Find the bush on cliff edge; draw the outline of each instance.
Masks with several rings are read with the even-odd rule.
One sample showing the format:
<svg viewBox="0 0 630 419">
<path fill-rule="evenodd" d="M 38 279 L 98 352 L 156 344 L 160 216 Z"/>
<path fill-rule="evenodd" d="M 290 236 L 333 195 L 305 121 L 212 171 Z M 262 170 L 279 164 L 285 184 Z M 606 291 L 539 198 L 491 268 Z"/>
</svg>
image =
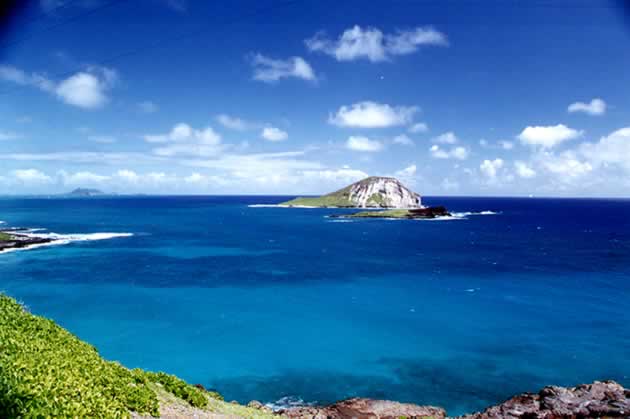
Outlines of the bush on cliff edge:
<svg viewBox="0 0 630 419">
<path fill-rule="evenodd" d="M 175 377 L 161 373 L 149 373 L 138 369 L 130 370 L 117 363 L 103 360 L 94 347 L 82 341 L 50 320 L 30 314 L 16 300 L 0 294 L 0 417 L 128 417 L 130 411 L 159 416 L 159 406 L 153 383 L 160 383 L 168 391 L 185 400 L 193 406 L 202 408 L 208 405 L 207 396 L 216 397 L 190 385 Z"/>
</svg>

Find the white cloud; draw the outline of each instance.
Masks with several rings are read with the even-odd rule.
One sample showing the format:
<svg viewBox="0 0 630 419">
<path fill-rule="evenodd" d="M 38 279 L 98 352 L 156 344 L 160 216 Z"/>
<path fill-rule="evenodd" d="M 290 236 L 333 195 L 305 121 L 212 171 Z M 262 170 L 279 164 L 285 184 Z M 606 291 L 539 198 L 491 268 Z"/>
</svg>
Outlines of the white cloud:
<svg viewBox="0 0 630 419">
<path fill-rule="evenodd" d="M 433 142 L 443 144 L 455 144 L 459 142 L 459 140 L 456 135 L 452 132 L 446 132 L 432 139 Z"/>
<path fill-rule="evenodd" d="M 421 45 L 435 45 L 444 46 L 448 45 L 447 36 L 431 27 L 419 27 L 409 30 L 404 30 L 391 34 L 384 34 L 380 29 L 368 27 L 364 29 L 357 25 L 344 31 L 336 40 L 328 38 L 323 31 L 304 41 L 309 51 L 318 51 L 334 57 L 337 61 L 351 61 L 359 59 L 366 59 L 372 62 L 388 61 L 392 56 L 413 54 Z"/>
<path fill-rule="evenodd" d="M 356 151 L 367 152 L 377 152 L 383 150 L 383 144 L 376 140 L 372 140 L 366 137 L 360 136 L 350 136 L 346 143 L 346 148 Z"/>
<path fill-rule="evenodd" d="M 570 182 L 575 178 L 581 177 L 593 171 L 593 167 L 592 164 L 586 161 L 581 161 L 573 152 L 569 151 L 570 152 L 565 152 L 558 156 L 548 155 L 541 159 L 542 167 L 553 174 L 562 176 L 559 180 L 565 182 Z"/>
<path fill-rule="evenodd" d="M 63 170 L 58 172 L 58 176 L 61 180 L 64 185 L 73 186 L 87 186 L 100 184 L 111 179 L 110 176 L 96 174 L 88 171 L 84 171 L 78 172 L 71 174 Z"/>
<path fill-rule="evenodd" d="M 468 150 L 464 147 L 460 146 L 451 148 L 450 150 L 442 149 L 438 144 L 431 146 L 429 150 L 433 158 L 442 159 L 452 159 L 463 160 L 467 159 L 469 154 Z"/>
<path fill-rule="evenodd" d="M 329 115 L 328 123 L 343 127 L 378 128 L 382 128 L 408 124 L 412 121 L 413 115 L 418 111 L 418 107 L 392 106 L 386 104 L 382 104 L 370 101 L 357 102 L 349 106 L 341 106 L 335 115 Z"/>
<path fill-rule="evenodd" d="M 288 139 L 288 133 L 278 128 L 274 127 L 264 127 L 261 133 L 261 137 L 266 140 L 274 142 L 283 141 Z"/>
<path fill-rule="evenodd" d="M 595 98 L 590 101 L 590 103 L 578 102 L 573 103 L 569 105 L 567 109 L 569 113 L 582 112 L 591 115 L 595 116 L 602 115 L 606 112 L 607 106 L 606 102 L 599 98 Z"/>
<path fill-rule="evenodd" d="M 165 134 L 151 135 L 145 135 L 144 140 L 150 143 L 164 143 L 165 145 L 154 149 L 153 153 L 159 156 L 168 157 L 178 155 L 214 156 L 220 153 L 224 147 L 221 143 L 221 136 L 210 127 L 198 130 L 185 123 L 179 123 L 174 126 L 169 133 Z"/>
<path fill-rule="evenodd" d="M 19 170 L 14 170 L 11 172 L 11 176 L 22 183 L 27 185 L 47 184 L 53 182 L 51 177 L 36 169 L 21 169 Z"/>
<path fill-rule="evenodd" d="M 395 174 L 396 176 L 404 178 L 414 177 L 417 171 L 417 168 L 415 164 L 413 164 L 403 169 L 396 171 Z"/>
<path fill-rule="evenodd" d="M 77 73 L 58 83 L 55 89 L 57 96 L 64 102 L 71 105 L 87 109 L 92 109 L 104 106 L 108 101 L 107 92 L 118 80 L 117 71 L 103 67 L 91 66 L 85 71 Z"/>
<path fill-rule="evenodd" d="M 551 148 L 563 142 L 583 136 L 583 131 L 579 131 L 568 127 L 562 124 L 559 124 L 554 126 L 528 126 L 520 133 L 518 137 L 522 143 L 534 146 L 539 146 L 543 148 Z"/>
<path fill-rule="evenodd" d="M 607 136 L 603 137 L 596 143 L 585 143 L 581 144 L 578 150 L 580 154 L 586 158 L 594 166 L 600 167 L 615 166 L 620 167 L 630 173 L 630 127 L 626 127 L 615 131 Z"/>
<path fill-rule="evenodd" d="M 530 166 L 525 163 L 521 161 L 516 161 L 514 164 L 515 169 L 518 176 L 522 178 L 532 178 L 536 176 L 536 171 L 530 167 Z"/>
<path fill-rule="evenodd" d="M 428 132 L 429 128 L 427 124 L 422 122 L 418 123 L 416 123 L 412 125 L 407 130 L 411 133 L 423 133 Z"/>
<path fill-rule="evenodd" d="M 411 146 L 415 145 L 415 144 L 411 138 L 404 134 L 397 136 L 393 138 L 392 143 L 400 145 Z"/>
<path fill-rule="evenodd" d="M 0 66 L 0 79 L 22 85 L 35 87 L 43 91 L 54 95 L 63 102 L 70 105 L 86 109 L 95 109 L 104 106 L 109 100 L 107 93 L 113 86 L 118 78 L 116 71 L 105 67 L 92 66 L 57 83 L 51 80 L 44 75 L 36 73 L 29 74 L 17 68 L 8 66 Z"/>
<path fill-rule="evenodd" d="M 503 167 L 504 163 L 503 159 L 498 158 L 493 160 L 484 160 L 480 165 L 480 172 L 489 178 L 492 179 L 496 178 L 498 171 Z"/>
<path fill-rule="evenodd" d="M 253 124 L 249 123 L 244 120 L 240 118 L 231 116 L 226 114 L 220 114 L 216 116 L 216 120 L 224 127 L 232 130 L 240 131 L 244 131 L 248 129 L 252 128 Z"/>
<path fill-rule="evenodd" d="M 499 146 L 505 150 L 510 150 L 514 148 L 514 143 L 510 141 L 501 140 L 503 141 L 499 141 Z"/>
<path fill-rule="evenodd" d="M 300 57 L 291 57 L 285 60 L 279 59 L 273 59 L 256 53 L 252 59 L 252 64 L 254 68 L 254 72 L 253 79 L 269 83 L 276 82 L 283 78 L 298 78 L 310 81 L 316 81 L 317 78 L 310 64 Z"/>
<path fill-rule="evenodd" d="M 335 170 L 321 170 L 317 171 L 309 170 L 301 172 L 307 180 L 321 180 L 338 183 L 352 183 L 370 176 L 368 174 L 360 170 L 345 168 Z"/>
<path fill-rule="evenodd" d="M 143 113 L 147 114 L 151 114 L 157 112 L 159 109 L 158 105 L 151 101 L 145 101 L 138 103 L 138 109 Z"/>
</svg>

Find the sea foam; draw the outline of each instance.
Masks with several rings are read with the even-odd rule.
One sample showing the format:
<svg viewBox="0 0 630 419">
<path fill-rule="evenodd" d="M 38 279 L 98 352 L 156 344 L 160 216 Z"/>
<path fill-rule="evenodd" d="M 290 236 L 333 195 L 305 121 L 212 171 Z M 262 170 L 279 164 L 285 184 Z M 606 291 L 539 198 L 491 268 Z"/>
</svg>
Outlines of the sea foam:
<svg viewBox="0 0 630 419">
<path fill-rule="evenodd" d="M 39 243 L 30 245 L 20 248 L 13 248 L 0 251 L 0 253 L 6 253 L 43 247 L 61 245 L 65 245 L 74 242 L 94 241 L 133 236 L 133 233 L 118 233 L 104 232 L 98 233 L 76 234 L 41 233 L 34 232 L 34 231 L 43 229 L 32 229 L 25 232 L 20 232 L 20 235 L 35 238 L 51 239 L 53 241 L 46 243 Z"/>
</svg>

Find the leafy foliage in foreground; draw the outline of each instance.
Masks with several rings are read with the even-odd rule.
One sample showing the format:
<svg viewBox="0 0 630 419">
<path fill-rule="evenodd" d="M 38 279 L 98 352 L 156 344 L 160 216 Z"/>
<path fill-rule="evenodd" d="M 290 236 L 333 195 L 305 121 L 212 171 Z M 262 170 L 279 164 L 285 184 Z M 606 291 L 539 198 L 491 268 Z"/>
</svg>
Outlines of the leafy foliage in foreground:
<svg viewBox="0 0 630 419">
<path fill-rule="evenodd" d="M 204 407 L 209 404 L 205 392 L 190 385 L 175 377 L 162 373 L 151 373 L 138 369 L 130 370 L 115 362 L 106 361 L 100 357 L 95 348 L 79 339 L 50 320 L 29 313 L 16 301 L 0 294 L 0 417 L 129 417 L 129 411 L 159 416 L 159 406 L 156 394 L 151 388 L 151 383 L 160 383 L 165 389 L 196 407 Z"/>
</svg>

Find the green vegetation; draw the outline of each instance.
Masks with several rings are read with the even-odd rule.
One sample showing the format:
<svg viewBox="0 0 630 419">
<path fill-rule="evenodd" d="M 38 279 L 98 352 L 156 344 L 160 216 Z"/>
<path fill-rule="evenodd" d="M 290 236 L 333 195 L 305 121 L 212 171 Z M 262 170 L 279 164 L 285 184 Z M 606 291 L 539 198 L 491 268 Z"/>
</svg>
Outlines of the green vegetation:
<svg viewBox="0 0 630 419">
<path fill-rule="evenodd" d="M 349 215 L 348 217 L 359 218 L 411 218 L 412 216 L 409 210 L 403 209 L 392 209 L 394 210 L 372 211 L 364 211 Z"/>
<path fill-rule="evenodd" d="M 325 207 L 354 207 L 355 205 L 350 199 L 350 187 L 346 187 L 338 191 L 318 197 L 299 197 L 289 201 L 280 204 L 280 205 L 293 206 L 302 206 Z"/>
<path fill-rule="evenodd" d="M 11 234 L 10 236 L 9 234 L 2 232 L 0 232 L 0 241 L 8 241 L 12 240 Z"/>
<path fill-rule="evenodd" d="M 160 406 L 166 402 L 226 414 L 236 414 L 248 417 L 265 417 L 265 412 L 225 403 L 219 394 L 197 388 L 172 375 L 148 372 L 138 369 L 129 370 L 118 363 L 102 359 L 94 347 L 82 341 L 50 320 L 31 314 L 12 298 L 0 294 L 0 417 L 97 417 L 106 418 L 129 417 L 131 411 L 158 417 Z"/>
<path fill-rule="evenodd" d="M 387 199 L 383 197 L 383 195 L 379 193 L 373 193 L 369 198 L 367 202 L 368 206 L 376 206 L 387 207 L 388 205 Z"/>
</svg>

